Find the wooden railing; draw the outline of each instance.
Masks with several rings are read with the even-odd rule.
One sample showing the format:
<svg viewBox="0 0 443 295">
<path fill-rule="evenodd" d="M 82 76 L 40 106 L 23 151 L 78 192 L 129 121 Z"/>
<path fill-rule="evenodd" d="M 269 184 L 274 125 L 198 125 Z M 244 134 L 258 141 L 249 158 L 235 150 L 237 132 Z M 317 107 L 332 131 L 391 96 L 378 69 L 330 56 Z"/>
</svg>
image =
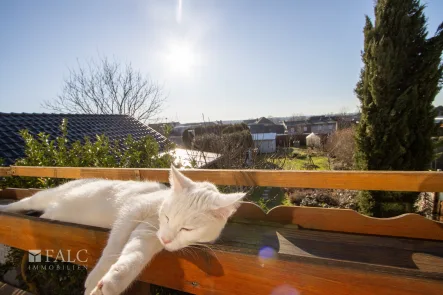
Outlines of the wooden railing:
<svg viewBox="0 0 443 295">
<path fill-rule="evenodd" d="M 414 214 L 409 214 L 387 219 L 369 218 L 351 210 L 279 206 L 266 213 L 254 204 L 244 203 L 227 226 L 219 242 L 212 246 L 213 251 L 198 250 L 194 255 L 164 252 L 160 253 L 140 277 L 142 281 L 197 294 L 298 294 L 398 294 L 440 294 L 443 289 L 443 224 Z M 443 192 L 443 173 L 433 172 L 328 172 L 293 171 L 221 170 L 185 170 L 184 174 L 197 181 L 210 181 L 216 184 L 227 185 L 289 187 L 370 190 Z M 87 248 L 89 258 L 85 265 L 92 268 L 98 258 L 107 240 L 107 230 L 103 229 L 51 221 L 29 216 L 1 213 L 0 218 L 0 243 L 26 250 L 33 249 L 55 249 L 72 252 Z M 153 180 L 163 182 L 168 182 L 168 169 L 132 169 L 37 167 L 12 166 L 0 169 L 0 176 L 22 176 L 64 178 L 84 178 L 97 177 L 115 179 Z M 27 189 L 7 189 L 0 192 L 0 199 L 19 199 L 33 194 L 37 190 Z M 272 251 L 274 255 L 261 255 L 263 250 Z"/>
<path fill-rule="evenodd" d="M 402 191 L 429 192 L 443 192 L 443 172 L 410 172 L 388 171 L 292 171 L 270 170 L 209 170 L 199 169 L 197 170 L 183 170 L 185 175 L 196 181 L 209 181 L 218 185 L 268 186 L 278 187 L 311 188 L 365 190 Z M 0 176 L 22 176 L 76 179 L 81 178 L 102 178 L 128 180 L 149 180 L 163 182 L 168 182 L 168 169 L 118 168 L 94 168 L 72 167 L 42 167 L 12 166 L 0 168 Z"/>
</svg>

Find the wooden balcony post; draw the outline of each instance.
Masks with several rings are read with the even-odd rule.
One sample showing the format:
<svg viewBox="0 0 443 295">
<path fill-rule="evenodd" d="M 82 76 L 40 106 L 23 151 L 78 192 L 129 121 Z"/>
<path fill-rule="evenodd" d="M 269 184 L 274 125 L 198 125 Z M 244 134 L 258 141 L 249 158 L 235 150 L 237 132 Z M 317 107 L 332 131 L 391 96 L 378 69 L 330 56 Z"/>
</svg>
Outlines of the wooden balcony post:
<svg viewBox="0 0 443 295">
<path fill-rule="evenodd" d="M 432 217 L 433 220 L 442 221 L 443 219 L 442 213 L 443 213 L 442 207 L 443 205 L 443 196 L 441 192 L 434 192 L 433 200 Z M 436 171 L 441 172 L 441 168 Z"/>
</svg>

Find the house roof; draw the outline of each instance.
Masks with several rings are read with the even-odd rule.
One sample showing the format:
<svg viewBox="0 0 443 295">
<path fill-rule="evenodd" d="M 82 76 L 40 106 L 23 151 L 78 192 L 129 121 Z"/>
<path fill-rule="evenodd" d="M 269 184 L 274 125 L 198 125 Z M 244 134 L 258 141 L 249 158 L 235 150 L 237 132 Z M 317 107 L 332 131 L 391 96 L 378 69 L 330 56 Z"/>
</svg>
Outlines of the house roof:
<svg viewBox="0 0 443 295">
<path fill-rule="evenodd" d="M 263 124 L 249 124 L 248 126 L 250 130 L 251 134 L 262 133 L 271 133 L 284 134 L 285 132 L 285 127 L 282 125 L 275 124 L 271 125 Z"/>
<path fill-rule="evenodd" d="M 307 121 L 312 124 L 322 123 L 326 123 L 335 122 L 335 120 L 329 116 L 310 116 Z"/>
<path fill-rule="evenodd" d="M 290 121 L 284 121 L 284 123 L 286 126 L 309 125 L 331 123 L 335 123 L 336 121 L 333 117 L 327 116 L 312 116 L 307 119 Z"/>
<path fill-rule="evenodd" d="M 291 126 L 304 125 L 308 124 L 306 120 L 298 120 L 294 121 L 284 121 L 284 124 L 287 126 Z"/>
<path fill-rule="evenodd" d="M 15 160 L 24 156 L 24 143 L 19 133 L 20 130 L 27 129 L 31 134 L 36 135 L 41 132 L 49 134 L 51 139 L 61 135 L 60 126 L 65 117 L 68 121 L 68 140 L 71 142 L 78 140 L 83 141 L 85 136 L 93 138 L 97 135 L 105 134 L 112 141 L 125 139 L 130 133 L 136 140 L 147 136 L 151 136 L 159 143 L 161 150 L 168 141 L 163 135 L 162 135 L 146 125 L 129 116 L 125 115 L 61 114 L 25 113 L 0 113 L 0 158 L 4 159 L 4 164 L 9 165 L 13 164 Z"/>
<path fill-rule="evenodd" d="M 268 119 L 264 117 L 262 117 L 255 123 L 260 124 L 264 124 L 275 125 L 275 123 Z"/>
</svg>

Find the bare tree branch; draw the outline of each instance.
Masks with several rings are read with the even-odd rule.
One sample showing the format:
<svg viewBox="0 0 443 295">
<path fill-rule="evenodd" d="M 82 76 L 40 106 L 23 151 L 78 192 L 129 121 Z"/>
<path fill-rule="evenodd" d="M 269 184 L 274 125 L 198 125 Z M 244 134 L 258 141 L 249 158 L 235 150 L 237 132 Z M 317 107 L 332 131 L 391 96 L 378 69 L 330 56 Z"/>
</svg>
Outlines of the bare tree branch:
<svg viewBox="0 0 443 295">
<path fill-rule="evenodd" d="M 161 86 L 139 71 L 134 70 L 131 64 L 127 64 L 123 66 L 118 62 L 114 61 L 110 61 L 106 58 L 100 58 L 98 62 L 91 60 L 82 65 L 77 61 L 77 69 L 69 69 L 69 76 L 65 79 L 61 94 L 54 99 L 45 101 L 42 106 L 49 110 L 64 113 L 89 114 L 123 114 L 131 116 L 143 122 L 154 119 L 160 114 L 164 106 L 166 99 Z"/>
</svg>

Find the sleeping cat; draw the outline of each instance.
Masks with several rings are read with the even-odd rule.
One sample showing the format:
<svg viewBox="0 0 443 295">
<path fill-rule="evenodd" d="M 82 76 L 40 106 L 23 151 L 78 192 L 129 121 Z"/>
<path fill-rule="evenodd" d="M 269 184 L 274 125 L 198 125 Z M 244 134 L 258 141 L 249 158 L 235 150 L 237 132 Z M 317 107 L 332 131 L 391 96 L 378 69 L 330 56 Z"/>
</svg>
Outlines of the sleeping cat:
<svg viewBox="0 0 443 295">
<path fill-rule="evenodd" d="M 5 206 L 0 206 L 0 210 L 10 212 L 30 210 L 43 211 L 41 218 L 45 218 L 107 228 L 111 228 L 109 239 L 100 259 L 85 281 L 85 295 L 116 295 L 122 293 L 135 279 L 156 254 L 162 250 L 175 251 L 197 243 L 212 242 L 218 238 L 228 219 L 237 209 L 245 193 L 221 194 L 213 184 L 206 182 L 193 182 L 171 165 L 170 178 L 171 189 L 157 182 L 144 182 L 89 179 L 71 181 L 58 187 L 38 192 L 33 196 Z"/>
</svg>

